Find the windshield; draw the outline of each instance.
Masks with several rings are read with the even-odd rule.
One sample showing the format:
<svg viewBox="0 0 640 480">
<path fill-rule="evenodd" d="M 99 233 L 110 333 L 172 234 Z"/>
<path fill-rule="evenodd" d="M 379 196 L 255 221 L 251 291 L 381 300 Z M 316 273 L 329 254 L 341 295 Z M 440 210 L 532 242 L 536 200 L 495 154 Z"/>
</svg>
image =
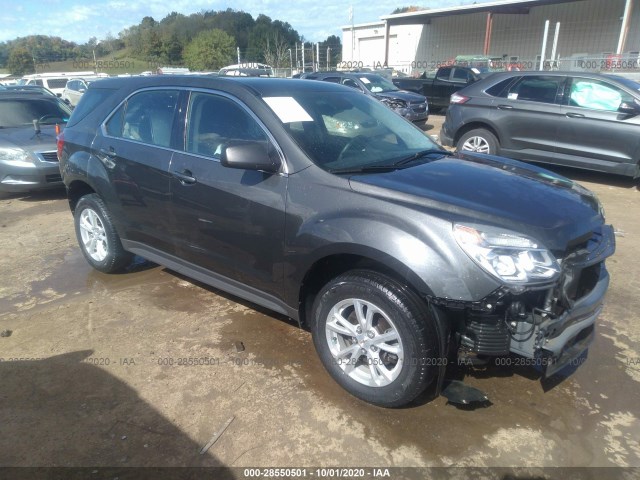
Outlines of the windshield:
<svg viewBox="0 0 640 480">
<path fill-rule="evenodd" d="M 0 128 L 17 127 L 29 125 L 32 126 L 35 119 L 42 125 L 61 123 L 66 123 L 71 113 L 70 109 L 60 102 L 56 100 L 38 96 L 33 98 L 22 98 L 0 99 Z"/>
<path fill-rule="evenodd" d="M 311 92 L 302 92 L 290 97 L 268 97 L 264 99 L 280 119 L 293 138 L 315 164 L 326 170 L 331 171 L 389 166 L 418 153 L 430 150 L 442 151 L 425 133 L 378 101 L 356 92 L 327 93 Z"/>
<path fill-rule="evenodd" d="M 381 93 L 399 90 L 394 84 L 383 77 L 376 75 L 368 75 L 366 76 L 359 77 L 359 79 L 371 93 Z"/>
</svg>

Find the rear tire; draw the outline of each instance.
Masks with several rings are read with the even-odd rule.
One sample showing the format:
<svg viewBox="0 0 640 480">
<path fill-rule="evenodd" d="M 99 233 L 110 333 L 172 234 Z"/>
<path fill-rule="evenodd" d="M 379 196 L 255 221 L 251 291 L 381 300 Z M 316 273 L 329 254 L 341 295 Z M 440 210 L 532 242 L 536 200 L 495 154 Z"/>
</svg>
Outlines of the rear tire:
<svg viewBox="0 0 640 480">
<path fill-rule="evenodd" d="M 339 276 L 327 284 L 319 293 L 314 304 L 312 333 L 315 346 L 320 358 L 330 375 L 349 393 L 367 402 L 386 407 L 399 407 L 405 405 L 418 397 L 436 377 L 439 365 L 446 360 L 438 357 L 440 344 L 433 314 L 425 303 L 409 289 L 388 277 L 372 271 L 356 270 Z"/>
<path fill-rule="evenodd" d="M 498 154 L 499 148 L 499 143 L 497 138 L 489 131 L 485 129 L 474 129 L 464 134 L 457 142 L 457 151 L 469 151 L 479 153 L 494 155 Z"/>
<path fill-rule="evenodd" d="M 104 273 L 112 273 L 120 270 L 132 262 L 133 255 L 125 250 L 115 229 L 109 213 L 102 199 L 96 194 L 90 194 L 82 197 L 77 203 L 74 214 L 74 221 L 77 239 L 82 252 L 86 259 L 95 269 Z"/>
</svg>

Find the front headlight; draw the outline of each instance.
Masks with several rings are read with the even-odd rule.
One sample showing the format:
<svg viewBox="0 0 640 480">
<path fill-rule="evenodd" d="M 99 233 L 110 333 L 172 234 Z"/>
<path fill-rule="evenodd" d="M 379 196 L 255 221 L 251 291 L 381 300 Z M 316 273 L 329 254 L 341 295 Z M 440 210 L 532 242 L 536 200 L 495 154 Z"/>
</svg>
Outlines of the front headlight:
<svg viewBox="0 0 640 480">
<path fill-rule="evenodd" d="M 551 252 L 530 238 L 506 231 L 485 227 L 482 231 L 469 226 L 454 224 L 454 236 L 458 244 L 472 260 L 489 273 L 505 283 L 526 284 L 553 280 L 560 274 L 560 266 Z"/>
<path fill-rule="evenodd" d="M 8 165 L 23 167 L 26 166 L 34 166 L 33 162 L 28 152 L 22 149 L 18 148 L 0 148 L 0 161 Z"/>
</svg>

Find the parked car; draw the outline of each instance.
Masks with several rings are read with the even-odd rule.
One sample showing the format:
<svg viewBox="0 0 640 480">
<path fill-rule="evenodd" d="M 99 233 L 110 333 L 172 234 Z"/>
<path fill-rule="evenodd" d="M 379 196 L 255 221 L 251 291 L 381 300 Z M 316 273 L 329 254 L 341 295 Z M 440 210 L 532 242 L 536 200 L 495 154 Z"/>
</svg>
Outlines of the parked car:
<svg viewBox="0 0 640 480">
<path fill-rule="evenodd" d="M 56 124 L 60 129 L 68 119 L 71 113 L 68 107 L 58 98 L 36 92 L 16 92 L 10 91 L 0 91 L 0 192 L 25 192 L 38 189 L 62 186 L 56 149 Z"/>
<path fill-rule="evenodd" d="M 479 69 L 470 67 L 454 66 L 447 66 L 445 67 L 440 67 L 433 78 L 429 77 L 425 73 L 419 78 L 393 78 L 393 84 L 402 89 L 419 93 L 426 96 L 433 111 L 441 110 L 448 107 L 451 95 L 456 92 L 479 80 L 483 75 Z"/>
<path fill-rule="evenodd" d="M 62 100 L 74 107 L 75 107 L 82 96 L 86 91 L 91 83 L 101 78 L 102 77 L 87 77 L 83 78 L 75 78 L 69 79 L 61 95 Z"/>
<path fill-rule="evenodd" d="M 609 281 L 605 259 L 615 251 L 615 239 L 597 198 L 585 188 L 551 172 L 512 160 L 466 152 L 454 154 L 438 147 L 420 130 L 371 97 L 334 83 L 280 79 L 159 76 L 109 79 L 90 85 L 58 140 L 60 164 L 81 251 L 94 269 L 110 273 L 124 268 L 135 254 L 289 317 L 310 328 L 321 361 L 334 379 L 354 396 L 388 408 L 412 401 L 430 386 L 436 395 L 440 390 L 449 352 L 492 357 L 518 353 L 551 375 L 583 353 L 594 336 L 594 328 Z"/>
<path fill-rule="evenodd" d="M 392 82 L 377 74 L 359 72 L 355 73 L 335 72 L 318 72 L 314 73 L 308 73 L 301 77 L 307 80 L 316 80 L 341 84 L 358 90 L 379 100 L 404 117 L 413 122 L 427 122 L 429 113 L 429 106 L 427 100 L 423 95 L 401 90 L 395 86 Z"/>
<path fill-rule="evenodd" d="M 1 86 L 0 91 L 13 92 L 31 92 L 38 93 L 50 96 L 56 97 L 55 93 L 42 86 L 34 85 L 8 85 L 6 86 Z"/>
<path fill-rule="evenodd" d="M 581 72 L 505 72 L 495 74 L 453 95 L 440 136 L 444 145 L 455 146 L 459 149 L 506 156 L 517 159 L 575 167 L 636 177 L 640 175 L 640 83 L 618 76 Z"/>
</svg>

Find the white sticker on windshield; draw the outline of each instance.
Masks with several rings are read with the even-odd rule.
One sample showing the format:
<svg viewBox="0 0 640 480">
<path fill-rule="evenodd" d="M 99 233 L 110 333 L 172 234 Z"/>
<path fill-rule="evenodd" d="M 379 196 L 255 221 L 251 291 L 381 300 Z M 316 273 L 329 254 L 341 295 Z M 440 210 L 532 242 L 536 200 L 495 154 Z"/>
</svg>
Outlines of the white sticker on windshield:
<svg viewBox="0 0 640 480">
<path fill-rule="evenodd" d="M 301 105 L 292 97 L 265 97 L 264 100 L 279 118 L 284 123 L 314 121 L 311 117 Z"/>
<path fill-rule="evenodd" d="M 508 99 L 513 100 L 517 100 L 518 98 L 518 93 L 509 93 L 508 95 Z"/>
<path fill-rule="evenodd" d="M 370 80 L 365 77 L 361 77 L 360 79 L 364 84 L 368 84 L 371 83 Z"/>
<path fill-rule="evenodd" d="M 480 74 L 481 73 L 480 70 L 474 67 L 475 68 L 470 69 L 476 74 Z"/>
</svg>

